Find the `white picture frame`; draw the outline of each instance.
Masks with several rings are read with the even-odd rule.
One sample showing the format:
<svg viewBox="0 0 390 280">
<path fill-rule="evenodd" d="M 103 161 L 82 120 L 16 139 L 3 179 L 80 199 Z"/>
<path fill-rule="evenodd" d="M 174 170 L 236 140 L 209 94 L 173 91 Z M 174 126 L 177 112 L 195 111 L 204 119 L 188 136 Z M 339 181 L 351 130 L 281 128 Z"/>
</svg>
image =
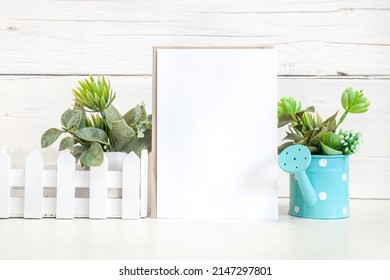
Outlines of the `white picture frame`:
<svg viewBox="0 0 390 280">
<path fill-rule="evenodd" d="M 153 123 L 152 216 L 159 218 L 259 218 L 276 219 L 278 215 L 277 186 L 277 59 L 276 50 L 270 47 L 155 47 L 153 69 Z"/>
</svg>

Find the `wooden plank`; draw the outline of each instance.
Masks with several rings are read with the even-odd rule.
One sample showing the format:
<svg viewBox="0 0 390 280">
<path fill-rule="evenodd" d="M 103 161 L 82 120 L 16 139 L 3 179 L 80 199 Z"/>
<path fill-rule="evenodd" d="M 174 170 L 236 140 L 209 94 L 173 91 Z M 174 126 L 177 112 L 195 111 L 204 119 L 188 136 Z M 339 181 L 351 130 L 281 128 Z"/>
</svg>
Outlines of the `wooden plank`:
<svg viewBox="0 0 390 280">
<path fill-rule="evenodd" d="M 24 207 L 24 218 L 42 218 L 42 210 L 43 188 L 43 160 L 41 155 L 36 151 L 32 151 L 26 158 L 25 181 Z"/>
<path fill-rule="evenodd" d="M 4 151 L 0 151 L 0 218 L 9 218 L 10 214 L 10 194 L 11 196 L 10 187 L 10 173 L 11 165 L 9 156 Z"/>
<path fill-rule="evenodd" d="M 123 165 L 123 175 L 122 198 L 122 219 L 140 219 L 140 160 L 138 156 L 132 151 L 125 159 Z"/>
<path fill-rule="evenodd" d="M 203 13 L 211 14 L 226 13 L 247 13 L 251 14 L 282 13 L 298 13 L 319 12 L 326 13 L 338 11 L 343 12 L 351 12 L 355 10 L 368 9 L 374 9 L 381 10 L 389 8 L 390 4 L 387 0 L 365 0 L 353 1 L 349 0 L 333 1 L 323 1 L 283 0 L 267 1 L 245 0 L 238 1 L 215 0 L 206 1 L 186 0 L 181 1 L 171 0 L 160 1 L 156 2 L 152 0 L 136 1 L 118 0 L 114 1 L 110 0 L 104 0 L 94 1 L 94 5 L 91 5 L 89 1 L 74 1 L 70 0 L 64 1 L 37 0 L 32 3 L 31 1 L 20 1 L 24 5 L 15 5 L 15 1 L 11 0 L 3 0 L 0 15 L 5 18 L 11 18 L 15 15 L 19 18 L 34 19 L 44 16 L 44 19 L 56 19 L 59 21 L 107 21 L 115 19 L 114 15 L 101 11 L 115 11 L 116 21 L 135 21 L 148 20 L 152 22 L 163 19 L 167 16 L 175 16 L 175 13 Z M 178 14 L 175 17 L 180 18 Z"/>
<path fill-rule="evenodd" d="M 60 219 L 70 219 L 74 218 L 75 190 L 75 158 L 68 152 L 64 152 L 58 157 L 57 166 L 57 192 L 56 213 L 56 217 Z"/>
<path fill-rule="evenodd" d="M 140 165 L 140 216 L 143 217 L 147 217 L 149 213 L 148 214 L 149 204 L 149 154 L 147 150 L 142 150 L 141 154 Z"/>
<path fill-rule="evenodd" d="M 197 0 L 183 1 L 142 1 L 114 2 L 106 0 L 95 3 L 93 8 L 88 2 L 72 1 L 39 1 L 33 5 L 27 1 L 23 1 L 23 5 L 15 5 L 13 1 L 3 1 L 0 13 L 4 29 L 0 34 L 2 61 L 0 73 L 34 74 L 62 74 L 103 73 L 137 75 L 151 73 L 151 50 L 153 45 L 205 45 L 209 46 L 222 45 L 275 45 L 279 52 L 279 73 L 285 75 L 335 75 L 339 73 L 346 73 L 350 75 L 365 75 L 390 74 L 390 33 L 388 32 L 389 4 L 387 0 L 368 1 L 334 1 L 327 3 L 282 0 L 276 1 L 258 1 L 254 0 L 240 1 L 206 1 L 201 4 Z"/>
<path fill-rule="evenodd" d="M 108 170 L 107 158 L 104 156 L 104 161 L 102 165 L 90 168 L 90 191 L 89 214 L 90 219 L 107 219 L 107 200 Z"/>
</svg>

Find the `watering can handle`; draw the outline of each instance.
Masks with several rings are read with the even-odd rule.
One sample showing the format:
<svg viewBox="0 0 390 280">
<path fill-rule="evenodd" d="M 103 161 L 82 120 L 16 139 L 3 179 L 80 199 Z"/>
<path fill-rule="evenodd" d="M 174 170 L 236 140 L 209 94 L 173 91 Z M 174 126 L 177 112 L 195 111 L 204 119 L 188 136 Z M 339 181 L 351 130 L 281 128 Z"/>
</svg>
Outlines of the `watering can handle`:
<svg viewBox="0 0 390 280">
<path fill-rule="evenodd" d="M 298 183 L 302 196 L 304 203 L 307 207 L 312 207 L 316 204 L 317 200 L 317 195 L 314 189 L 313 188 L 311 183 L 305 171 L 299 171 L 297 174 Z"/>
</svg>

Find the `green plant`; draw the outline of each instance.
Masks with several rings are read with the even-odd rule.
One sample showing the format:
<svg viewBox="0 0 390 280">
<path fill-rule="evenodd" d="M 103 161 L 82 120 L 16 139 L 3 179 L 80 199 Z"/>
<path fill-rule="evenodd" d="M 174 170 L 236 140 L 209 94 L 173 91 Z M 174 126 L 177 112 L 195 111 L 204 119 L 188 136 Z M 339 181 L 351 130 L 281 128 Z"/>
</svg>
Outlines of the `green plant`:
<svg viewBox="0 0 390 280">
<path fill-rule="evenodd" d="M 98 166 L 102 164 L 104 159 L 104 152 L 124 152 L 129 153 L 133 151 L 139 156 L 143 148 L 151 150 L 151 115 L 147 114 L 145 107 L 143 103 L 137 105 L 122 116 L 112 104 L 115 98 L 115 92 L 113 92 L 108 81 L 102 76 L 95 79 L 90 75 L 89 78 L 78 82 L 79 86 L 72 90 L 74 99 L 74 103 L 73 107 L 67 110 L 62 114 L 61 119 L 62 129 L 50 128 L 42 135 L 41 142 L 41 147 L 45 148 L 53 144 L 63 133 L 70 134 L 62 139 L 59 146 L 59 150 L 63 150 L 67 149 L 80 161 L 83 166 Z"/>
<path fill-rule="evenodd" d="M 343 92 L 341 98 L 342 106 L 345 110 L 338 122 L 336 120 L 338 111 L 327 119 L 323 121 L 321 117 L 312 106 L 302 110 L 301 102 L 297 102 L 294 98 L 290 97 L 289 98 L 283 97 L 278 101 L 278 127 L 282 127 L 288 124 L 287 134 L 283 141 L 288 140 L 278 147 L 278 153 L 290 145 L 299 144 L 307 146 L 312 154 L 325 154 L 329 155 L 344 154 L 351 154 L 357 151 L 357 147 L 361 142 L 361 134 L 350 131 L 339 130 L 338 134 L 336 132 L 340 125 L 345 119 L 348 113 L 364 113 L 369 109 L 370 103 L 368 99 L 364 96 L 362 90 L 358 90 L 348 87 Z"/>
</svg>

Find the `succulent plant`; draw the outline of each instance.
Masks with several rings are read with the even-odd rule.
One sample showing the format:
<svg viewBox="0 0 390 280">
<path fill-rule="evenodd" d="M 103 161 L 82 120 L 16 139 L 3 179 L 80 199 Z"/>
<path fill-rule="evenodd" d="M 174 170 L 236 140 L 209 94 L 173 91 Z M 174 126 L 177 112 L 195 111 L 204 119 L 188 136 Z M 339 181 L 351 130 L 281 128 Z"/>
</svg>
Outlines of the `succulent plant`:
<svg viewBox="0 0 390 280">
<path fill-rule="evenodd" d="M 41 147 L 45 148 L 51 145 L 64 133 L 71 134 L 62 139 L 59 146 L 59 150 L 63 150 L 67 149 L 79 160 L 83 166 L 97 166 L 102 164 L 104 159 L 103 152 L 113 151 L 130 153 L 128 152 L 134 151 L 137 155 L 141 154 L 142 149 L 147 148 L 150 152 L 151 146 L 151 116 L 146 113 L 145 105 L 142 103 L 138 104 L 122 116 L 112 104 L 116 96 L 112 91 L 109 84 L 104 77 L 99 77 L 96 82 L 91 75 L 89 78 L 79 82 L 78 90 L 73 90 L 75 101 L 73 108 L 68 109 L 62 114 L 61 119 L 62 129 L 52 128 L 48 129 L 42 136 L 41 141 Z"/>
<path fill-rule="evenodd" d="M 282 141 L 288 140 L 278 147 L 278 153 L 290 145 L 299 144 L 307 146 L 312 154 L 326 154 L 330 155 L 343 154 L 350 154 L 356 152 L 356 148 L 360 142 L 361 134 L 350 131 L 341 131 L 337 135 L 336 131 L 338 127 L 345 119 L 348 113 L 364 113 L 369 109 L 370 103 L 367 98 L 363 95 L 362 90 L 355 90 L 349 86 L 342 94 L 341 100 L 342 106 L 345 110 L 340 120 L 336 122 L 338 111 L 323 122 L 322 119 L 313 106 L 311 106 L 303 110 L 301 108 L 301 102 L 296 101 L 293 97 L 282 97 L 278 103 L 278 127 L 282 127 L 288 124 L 287 134 Z"/>
<path fill-rule="evenodd" d="M 102 112 L 109 107 L 115 98 L 115 94 L 112 90 L 108 81 L 106 81 L 104 76 L 98 77 L 96 81 L 90 74 L 89 79 L 81 80 L 78 82 L 79 86 L 75 89 L 72 90 L 75 102 L 77 104 L 89 109 L 93 112 Z"/>
<path fill-rule="evenodd" d="M 361 133 L 356 133 L 351 130 L 350 131 L 346 131 L 340 130 L 339 135 L 341 140 L 340 141 L 341 147 L 343 154 L 352 154 L 357 152 L 357 149 L 361 142 Z"/>
<path fill-rule="evenodd" d="M 346 117 L 348 113 L 355 113 L 353 114 L 362 113 L 368 111 L 370 105 L 370 101 L 363 94 L 362 90 L 355 90 L 351 87 L 347 87 L 342 94 L 341 100 L 342 106 L 343 107 L 345 111 L 339 121 L 337 125 L 337 127 L 343 122 Z"/>
</svg>

